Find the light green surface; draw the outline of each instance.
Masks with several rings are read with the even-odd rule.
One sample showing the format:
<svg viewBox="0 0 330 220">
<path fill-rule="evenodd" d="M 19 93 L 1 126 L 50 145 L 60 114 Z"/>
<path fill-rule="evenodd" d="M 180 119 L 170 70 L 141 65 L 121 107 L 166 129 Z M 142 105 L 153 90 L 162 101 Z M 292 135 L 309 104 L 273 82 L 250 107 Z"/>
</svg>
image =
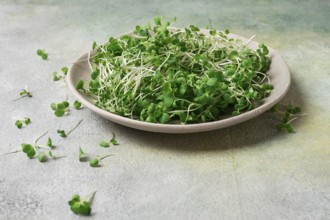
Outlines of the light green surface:
<svg viewBox="0 0 330 220">
<path fill-rule="evenodd" d="M 68 157 L 42 164 L 35 160 L 29 160 L 22 153 L 0 157 L 0 219 L 77 219 L 69 210 L 67 203 L 74 193 L 85 194 L 97 189 L 93 206 L 93 219 L 330 219 L 330 139 L 329 134 L 330 116 L 329 92 L 330 84 L 330 2 L 325 0 L 305 1 L 179 1 L 70 1 L 5 1 L 0 1 L 0 77 L 1 113 L 0 154 L 17 149 L 22 142 L 33 142 L 36 137 L 47 130 L 57 148 L 53 153 Z M 88 50 L 94 40 L 100 43 L 106 41 L 109 36 L 116 36 L 152 19 L 156 15 L 164 15 L 168 18 L 178 17 L 177 27 L 193 24 L 203 26 L 210 24 L 217 29 L 229 28 L 233 32 L 246 37 L 256 34 L 256 39 L 279 51 L 285 58 L 291 70 L 293 81 L 292 86 L 284 101 L 299 104 L 307 115 L 295 123 L 297 133 L 292 135 L 279 132 L 274 128 L 276 121 L 273 116 L 266 114 L 237 126 L 211 132 L 186 135 L 170 135 L 149 133 L 126 128 L 107 121 L 95 115 L 87 109 L 80 111 L 72 110 L 70 116 L 56 119 L 49 106 L 51 102 L 61 101 L 68 92 L 70 102 L 74 100 L 64 84 L 52 82 L 52 72 L 60 69 Z M 110 152 L 116 155 L 103 161 L 103 167 L 94 169 L 76 159 L 79 145 L 89 152 L 103 154 Z M 106 150 L 97 146 L 101 139 L 107 138 L 110 131 L 116 131 L 120 145 Z M 83 117 L 84 121 L 67 139 L 62 139 L 56 135 L 56 128 L 69 129 Z M 29 116 L 33 123 L 20 131 L 14 125 L 16 116 Z M 35 96 L 13 102 L 26 83 Z M 44 48 L 49 54 L 49 61 L 43 61 L 35 54 L 37 48 Z"/>
</svg>

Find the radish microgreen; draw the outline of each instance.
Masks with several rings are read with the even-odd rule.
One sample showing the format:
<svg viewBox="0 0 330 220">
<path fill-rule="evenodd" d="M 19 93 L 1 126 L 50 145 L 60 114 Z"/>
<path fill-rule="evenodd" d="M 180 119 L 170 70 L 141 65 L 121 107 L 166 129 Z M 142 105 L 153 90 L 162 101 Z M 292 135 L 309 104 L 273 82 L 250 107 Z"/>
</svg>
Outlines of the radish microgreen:
<svg viewBox="0 0 330 220">
<path fill-rule="evenodd" d="M 63 101 L 59 103 L 51 103 L 50 107 L 51 107 L 52 111 L 53 109 L 54 111 L 55 116 L 60 117 L 64 116 L 67 111 L 68 113 L 69 109 L 69 102 L 67 101 Z"/>
<path fill-rule="evenodd" d="M 22 125 L 29 125 L 31 123 L 31 119 L 27 117 L 23 118 L 25 119 L 17 119 L 15 122 L 16 127 L 20 129 L 24 126 Z"/>
<path fill-rule="evenodd" d="M 41 57 L 43 60 L 47 60 L 48 56 L 48 55 L 44 49 L 37 49 L 37 55 Z"/>
<path fill-rule="evenodd" d="M 291 104 L 286 105 L 282 104 L 277 104 L 270 109 L 270 112 L 277 113 L 281 116 L 280 121 L 276 126 L 277 129 L 279 130 L 283 130 L 289 133 L 295 133 L 295 131 L 293 127 L 292 122 L 301 116 L 303 116 L 306 114 L 301 114 L 301 108 L 296 106 L 294 106 Z"/>
<path fill-rule="evenodd" d="M 67 132 L 63 130 L 59 129 L 57 129 L 57 134 L 58 132 L 59 136 L 64 138 L 66 137 L 72 132 L 82 123 L 83 119 L 81 119 L 72 129 Z"/>
<path fill-rule="evenodd" d="M 81 79 L 76 85 L 77 89 L 94 99 L 96 107 L 124 116 L 148 122 L 161 123 L 169 123 L 176 121 L 183 123 L 197 123 L 218 120 L 229 114 L 238 115 L 259 105 L 261 100 L 269 95 L 272 89 L 267 73 L 270 66 L 270 60 L 268 56 L 269 50 L 264 44 L 260 44 L 256 51 L 250 49 L 240 40 L 230 38 L 228 29 L 221 31 L 209 30 L 209 35 L 202 34 L 198 27 L 191 25 L 183 29 L 171 28 L 168 21 L 163 22 L 161 17 L 154 17 L 154 27 L 148 25 L 144 27 L 137 25 L 131 36 L 123 35 L 118 38 L 110 37 L 108 42 L 103 45 L 93 44 L 95 55 L 89 59 L 89 64 L 92 69 L 90 81 L 85 84 Z"/>
<path fill-rule="evenodd" d="M 53 81 L 58 81 L 62 79 L 64 79 L 67 74 L 68 69 L 67 67 L 63 67 L 61 69 L 62 75 L 60 75 L 59 77 L 58 72 L 53 72 Z"/>
<path fill-rule="evenodd" d="M 73 195 L 72 199 L 68 202 L 70 209 L 74 214 L 79 215 L 88 216 L 90 215 L 92 210 L 91 205 L 91 203 L 95 194 L 95 192 L 93 192 L 91 193 L 83 199 L 82 200 L 78 194 Z"/>
<path fill-rule="evenodd" d="M 100 161 L 108 157 L 112 156 L 112 154 L 101 156 L 99 156 L 87 153 L 84 152 L 81 147 L 79 147 L 78 158 L 80 162 L 85 162 L 89 161 L 90 166 L 93 167 L 97 167 L 101 166 L 99 164 Z"/>
<path fill-rule="evenodd" d="M 82 104 L 80 102 L 76 100 L 75 102 L 74 100 L 73 107 L 73 108 L 78 109 L 76 110 L 82 109 Z"/>
<path fill-rule="evenodd" d="M 103 140 L 100 142 L 100 146 L 104 148 L 106 148 L 110 147 L 110 144 L 115 145 L 119 145 L 118 141 L 117 141 L 115 133 L 113 131 L 112 136 L 112 137 L 109 141 Z"/>
</svg>

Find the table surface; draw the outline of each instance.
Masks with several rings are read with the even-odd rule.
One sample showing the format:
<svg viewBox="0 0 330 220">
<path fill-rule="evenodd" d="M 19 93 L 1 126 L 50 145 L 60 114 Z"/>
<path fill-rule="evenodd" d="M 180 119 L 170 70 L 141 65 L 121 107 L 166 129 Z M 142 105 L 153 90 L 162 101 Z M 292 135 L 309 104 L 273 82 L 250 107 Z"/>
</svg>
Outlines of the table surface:
<svg viewBox="0 0 330 220">
<path fill-rule="evenodd" d="M 0 219 L 79 219 L 69 209 L 67 202 L 76 192 L 83 196 L 97 190 L 92 206 L 92 219 L 330 219 L 330 137 L 329 133 L 330 117 L 330 61 L 330 1 L 325 0 L 293 1 L 280 0 L 196 1 L 150 1 L 81 1 L 77 0 L 63 1 L 23 1 L 1 0 L 0 5 L 0 72 L 1 80 L 0 87 L 1 107 L 0 154 L 20 149 L 20 143 L 33 143 L 36 137 L 44 132 L 50 131 L 39 143 L 45 143 L 49 135 L 56 146 L 53 154 L 67 157 L 41 164 L 37 159 L 28 159 L 22 152 L 0 157 Z M 157 15 L 164 15 L 169 19 L 177 15 L 178 19 L 176 26 L 181 27 L 191 24 L 202 26 L 209 25 L 217 29 L 229 28 L 232 32 L 248 37 L 257 34 L 256 39 L 274 48 L 282 54 L 289 65 L 293 80 L 292 85 L 283 103 L 292 102 L 300 106 L 306 115 L 295 122 L 296 134 L 289 134 L 275 130 L 276 118 L 268 113 L 239 125 L 206 133 L 177 135 L 150 133 L 127 128 L 105 120 L 87 109 L 70 111 L 70 115 L 57 119 L 50 108 L 50 103 L 64 100 L 67 93 L 70 103 L 75 100 L 63 81 L 54 83 L 52 79 L 52 72 L 59 71 L 62 66 L 69 66 L 72 61 L 91 47 L 93 41 L 100 43 L 107 41 L 108 37 L 132 30 L 138 24 L 145 24 Z M 77 158 L 79 146 L 93 154 L 113 154 L 111 158 L 103 159 L 101 168 L 92 168 L 86 163 L 79 162 Z M 109 137 L 110 132 L 116 132 L 120 145 L 104 149 L 97 145 L 100 141 Z M 68 130 L 82 118 L 82 124 L 64 140 L 55 133 L 58 128 Z M 15 117 L 26 117 L 32 118 L 32 124 L 20 130 L 15 127 Z M 14 102 L 26 84 L 33 94 L 33 98 L 24 98 Z M 36 54 L 37 48 L 44 48 L 49 54 L 49 60 L 43 61 Z"/>
</svg>

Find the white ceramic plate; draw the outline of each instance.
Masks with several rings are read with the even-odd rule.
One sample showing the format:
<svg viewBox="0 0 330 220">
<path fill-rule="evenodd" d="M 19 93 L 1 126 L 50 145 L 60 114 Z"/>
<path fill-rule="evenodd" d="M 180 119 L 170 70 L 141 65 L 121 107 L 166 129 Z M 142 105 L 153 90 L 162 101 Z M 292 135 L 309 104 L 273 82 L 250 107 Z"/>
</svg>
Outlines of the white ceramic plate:
<svg viewBox="0 0 330 220">
<path fill-rule="evenodd" d="M 87 83 L 90 79 L 91 72 L 87 60 L 91 52 L 88 52 L 79 57 L 70 67 L 66 78 L 69 88 L 77 99 L 84 105 L 97 114 L 107 119 L 119 124 L 133 128 L 148 131 L 162 133 L 191 133 L 209 131 L 231 126 L 246 121 L 259 115 L 268 110 L 283 98 L 287 92 L 289 88 L 291 80 L 289 70 L 282 56 L 273 49 L 269 48 L 269 56 L 271 60 L 271 64 L 268 75 L 274 88 L 269 97 L 265 98 L 260 106 L 250 111 L 241 114 L 237 116 L 234 116 L 216 121 L 196 124 L 187 124 L 183 125 L 179 124 L 168 124 L 150 123 L 124 117 L 101 109 L 95 106 L 88 97 L 78 91 L 75 87 L 76 84 L 81 78 Z M 258 47 L 258 42 L 251 41 L 247 46 L 255 51 Z M 241 39 L 243 43 L 249 40 L 234 34 L 228 34 L 232 38 Z M 202 30 L 203 34 L 208 34 L 208 30 Z"/>
</svg>

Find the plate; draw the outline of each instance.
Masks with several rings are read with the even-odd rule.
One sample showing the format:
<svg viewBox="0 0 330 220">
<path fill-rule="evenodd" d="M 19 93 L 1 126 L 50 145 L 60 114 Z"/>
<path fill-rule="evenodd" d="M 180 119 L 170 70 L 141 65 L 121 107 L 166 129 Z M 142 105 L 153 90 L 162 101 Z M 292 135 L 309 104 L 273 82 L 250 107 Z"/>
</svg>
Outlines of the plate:
<svg viewBox="0 0 330 220">
<path fill-rule="evenodd" d="M 87 52 L 74 61 L 72 65 L 70 66 L 66 77 L 67 85 L 75 97 L 85 106 L 97 114 L 113 122 L 136 129 L 153 132 L 162 133 L 192 133 L 209 131 L 223 128 L 235 125 L 256 117 L 268 110 L 283 98 L 287 92 L 289 88 L 291 80 L 289 69 L 285 61 L 281 55 L 273 49 L 268 47 L 271 61 L 270 69 L 267 73 L 274 88 L 268 97 L 262 100 L 261 104 L 254 109 L 238 115 L 215 121 L 203 123 L 189 124 L 164 124 L 145 122 L 128 118 L 112 113 L 106 111 L 95 106 L 90 99 L 90 98 L 78 91 L 75 86 L 78 81 L 82 79 L 87 83 L 90 79 L 91 71 L 87 60 L 94 53 L 92 51 Z M 249 40 L 245 38 L 231 33 L 227 37 L 238 39 L 241 39 L 245 44 Z M 254 50 L 258 48 L 258 43 L 254 41 L 250 41 L 248 47 Z M 201 32 L 208 36 L 208 30 L 203 29 Z"/>
</svg>

